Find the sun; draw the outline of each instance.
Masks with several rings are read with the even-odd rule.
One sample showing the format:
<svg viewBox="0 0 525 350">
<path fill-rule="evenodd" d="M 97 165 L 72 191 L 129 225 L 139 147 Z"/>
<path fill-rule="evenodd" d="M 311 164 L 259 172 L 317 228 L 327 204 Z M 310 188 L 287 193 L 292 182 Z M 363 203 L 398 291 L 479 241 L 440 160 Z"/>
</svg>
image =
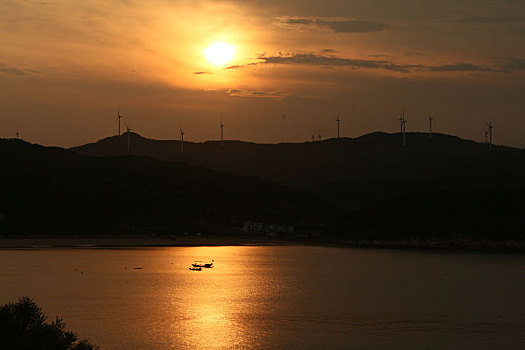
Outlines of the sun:
<svg viewBox="0 0 525 350">
<path fill-rule="evenodd" d="M 217 66 L 221 66 L 227 63 L 233 59 L 235 55 L 235 49 L 233 45 L 223 42 L 218 41 L 211 44 L 203 51 L 204 55 L 208 61 L 212 64 Z"/>
</svg>

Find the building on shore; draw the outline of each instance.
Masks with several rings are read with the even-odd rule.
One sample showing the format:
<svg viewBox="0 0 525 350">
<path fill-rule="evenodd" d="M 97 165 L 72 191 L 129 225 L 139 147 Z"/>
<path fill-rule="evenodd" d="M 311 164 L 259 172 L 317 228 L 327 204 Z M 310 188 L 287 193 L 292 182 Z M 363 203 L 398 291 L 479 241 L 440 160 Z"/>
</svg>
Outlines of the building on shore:
<svg viewBox="0 0 525 350">
<path fill-rule="evenodd" d="M 273 234 L 294 234 L 294 227 L 290 225 L 282 224 L 256 222 L 252 222 L 247 220 L 243 224 L 241 231 L 245 233 Z"/>
</svg>

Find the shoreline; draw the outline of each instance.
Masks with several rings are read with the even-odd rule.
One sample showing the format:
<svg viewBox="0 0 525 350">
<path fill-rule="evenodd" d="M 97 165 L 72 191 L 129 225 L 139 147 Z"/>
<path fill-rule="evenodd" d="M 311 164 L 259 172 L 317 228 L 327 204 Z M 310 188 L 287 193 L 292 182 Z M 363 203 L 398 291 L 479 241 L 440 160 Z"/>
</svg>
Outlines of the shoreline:
<svg viewBox="0 0 525 350">
<path fill-rule="evenodd" d="M 5 249 L 47 249 L 62 248 L 85 249 L 112 249 L 140 248 L 183 247 L 210 246 L 221 246 L 282 245 L 283 240 L 270 240 L 263 237 L 253 237 L 215 236 L 202 237 L 196 236 L 178 236 L 174 237 L 166 236 L 159 237 L 147 236 L 106 236 L 84 237 L 64 237 L 46 236 L 44 237 L 21 237 L 17 238 L 9 237 L 0 237 L 0 250 Z"/>
<path fill-rule="evenodd" d="M 515 240 L 493 241 L 466 239 L 449 239 L 443 240 L 429 239 L 377 240 L 361 239 L 357 240 L 343 239 L 328 239 L 322 240 L 269 238 L 261 236 L 109 236 L 75 237 L 37 236 L 35 237 L 0 237 L 0 250 L 33 249 L 132 249 L 139 248 L 200 247 L 207 246 L 211 247 L 232 246 L 310 246 L 363 249 L 392 249 L 415 250 L 508 253 L 525 253 L 525 241 Z"/>
</svg>

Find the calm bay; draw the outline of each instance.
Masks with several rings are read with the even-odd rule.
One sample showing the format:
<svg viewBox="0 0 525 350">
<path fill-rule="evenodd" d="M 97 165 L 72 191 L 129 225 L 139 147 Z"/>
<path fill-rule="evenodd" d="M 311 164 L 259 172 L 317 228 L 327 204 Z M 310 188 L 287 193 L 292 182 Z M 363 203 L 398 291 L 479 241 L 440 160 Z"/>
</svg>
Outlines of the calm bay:
<svg viewBox="0 0 525 350">
<path fill-rule="evenodd" d="M 62 317 L 69 328 L 105 349 L 408 349 L 520 349 L 525 342 L 525 256 L 517 254 L 500 254 L 403 250 L 357 249 L 300 246 L 228 246 L 224 247 L 189 247 L 110 249 L 0 249 L 0 303 L 13 301 L 22 296 L 31 296 L 51 318 Z M 188 268 L 193 260 L 215 260 L 215 268 L 192 272 Z"/>
</svg>

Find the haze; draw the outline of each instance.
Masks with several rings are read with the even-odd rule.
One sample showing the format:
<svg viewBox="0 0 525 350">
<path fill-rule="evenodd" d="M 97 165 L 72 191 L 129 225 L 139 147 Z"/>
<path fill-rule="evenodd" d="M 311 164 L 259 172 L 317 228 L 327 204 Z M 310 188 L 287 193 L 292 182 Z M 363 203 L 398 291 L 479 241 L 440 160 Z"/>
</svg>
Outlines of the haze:
<svg viewBox="0 0 525 350">
<path fill-rule="evenodd" d="M 397 132 L 399 111 L 405 110 L 408 131 L 426 131 L 428 113 L 436 113 L 435 131 L 482 141 L 485 123 L 492 120 L 495 126 L 495 143 L 525 147 L 525 5 L 523 1 L 465 0 L 461 1 L 379 0 L 202 1 L 135 0 L 123 1 L 5 1 L 0 2 L 0 137 L 14 137 L 17 129 L 25 140 L 48 145 L 73 146 L 116 134 L 117 105 L 132 129 L 145 137 L 178 139 L 179 126 L 183 124 L 188 141 L 218 139 L 221 113 L 225 124 L 225 138 L 261 142 L 308 141 L 314 131 L 328 137 L 335 137 L 337 113 L 342 114 L 341 135 L 352 137 L 377 130 Z M 234 45 L 235 57 L 225 66 L 212 65 L 203 54 L 203 49 L 218 41 Z"/>
</svg>

